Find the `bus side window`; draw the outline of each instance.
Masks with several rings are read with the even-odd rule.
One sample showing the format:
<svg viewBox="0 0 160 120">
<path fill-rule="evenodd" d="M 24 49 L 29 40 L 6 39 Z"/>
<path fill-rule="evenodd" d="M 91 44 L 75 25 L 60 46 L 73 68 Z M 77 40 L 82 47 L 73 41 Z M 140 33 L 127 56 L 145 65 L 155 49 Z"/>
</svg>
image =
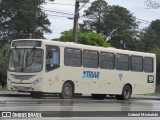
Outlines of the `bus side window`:
<svg viewBox="0 0 160 120">
<path fill-rule="evenodd" d="M 60 51 L 59 47 L 55 46 L 47 46 L 46 53 L 46 70 L 48 71 L 58 68 L 60 65 Z"/>
<path fill-rule="evenodd" d="M 154 61 L 153 63 L 153 58 L 149 57 L 144 57 L 144 72 L 150 73 L 154 72 L 153 69 Z"/>
</svg>

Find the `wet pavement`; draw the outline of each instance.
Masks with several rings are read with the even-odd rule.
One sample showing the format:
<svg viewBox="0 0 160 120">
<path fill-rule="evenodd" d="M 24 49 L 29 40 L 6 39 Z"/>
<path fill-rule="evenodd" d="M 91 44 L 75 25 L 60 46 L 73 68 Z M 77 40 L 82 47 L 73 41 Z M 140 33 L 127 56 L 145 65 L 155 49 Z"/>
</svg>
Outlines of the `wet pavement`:
<svg viewBox="0 0 160 120">
<path fill-rule="evenodd" d="M 44 97 L 40 99 L 34 99 L 28 96 L 29 97 L 0 97 L 0 111 L 4 110 L 7 111 L 7 110 L 14 111 L 96 111 L 94 110 L 99 111 L 160 111 L 160 101 L 156 100 L 150 100 L 132 99 L 128 101 L 122 101 L 114 99 L 96 100 L 91 99 L 93 98 L 79 98 L 79 97 L 67 100 L 61 99 L 58 98 L 60 97 Z"/>
<path fill-rule="evenodd" d="M 133 96 L 129 101 L 125 101 L 117 100 L 113 97 L 108 97 L 107 99 L 101 100 L 95 100 L 90 97 L 85 95 L 81 97 L 82 96 L 77 96 L 73 98 L 68 100 L 60 99 L 59 97 L 51 95 L 46 95 L 44 96 L 40 99 L 35 99 L 31 98 L 29 94 L 20 93 L 16 94 L 15 93 L 9 94 L 7 91 L 0 94 L 0 111 L 9 111 L 20 112 L 29 111 L 33 112 L 34 111 L 39 112 L 43 112 L 47 111 L 49 112 L 44 114 L 51 116 L 57 112 L 60 112 L 57 114 L 61 116 L 61 118 L 57 117 L 58 116 L 50 118 L 49 117 L 45 118 L 35 118 L 39 120 L 43 120 L 50 119 L 48 120 L 57 119 L 63 119 L 67 120 L 71 119 L 82 120 L 88 119 L 86 120 L 98 120 L 96 119 L 104 120 L 108 119 L 113 120 L 126 120 L 153 120 L 159 120 L 160 118 L 160 117 L 134 117 L 129 117 L 125 116 L 119 117 L 114 117 L 114 116 L 118 110 L 118 112 L 129 112 L 127 113 L 135 111 L 133 112 L 142 111 L 140 112 L 146 111 L 150 112 L 151 111 L 157 111 L 159 115 L 160 116 L 160 98 L 158 97 L 144 96 L 136 95 L 138 96 Z M 62 115 L 66 112 L 71 112 L 66 114 L 74 114 L 73 111 L 76 112 L 84 112 L 90 114 L 92 114 L 88 117 L 84 116 L 68 117 L 67 118 Z M 106 112 L 104 116 L 106 117 L 98 116 L 98 113 L 101 113 Z M 97 118 L 96 116 L 97 113 Z M 26 119 L 28 118 L 23 118 Z M 29 120 L 31 119 L 30 117 Z"/>
</svg>

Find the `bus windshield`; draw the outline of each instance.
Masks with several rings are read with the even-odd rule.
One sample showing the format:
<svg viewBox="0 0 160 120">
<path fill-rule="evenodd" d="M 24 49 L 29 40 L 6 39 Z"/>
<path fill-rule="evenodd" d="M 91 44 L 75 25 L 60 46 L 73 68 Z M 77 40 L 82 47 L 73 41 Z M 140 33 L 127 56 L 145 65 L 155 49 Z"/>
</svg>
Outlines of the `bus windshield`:
<svg viewBox="0 0 160 120">
<path fill-rule="evenodd" d="M 16 72 L 21 72 L 25 73 L 34 72 L 40 72 L 42 70 L 43 64 L 43 51 L 42 49 L 34 48 L 14 48 L 10 50 L 9 65 L 9 71 Z"/>
</svg>

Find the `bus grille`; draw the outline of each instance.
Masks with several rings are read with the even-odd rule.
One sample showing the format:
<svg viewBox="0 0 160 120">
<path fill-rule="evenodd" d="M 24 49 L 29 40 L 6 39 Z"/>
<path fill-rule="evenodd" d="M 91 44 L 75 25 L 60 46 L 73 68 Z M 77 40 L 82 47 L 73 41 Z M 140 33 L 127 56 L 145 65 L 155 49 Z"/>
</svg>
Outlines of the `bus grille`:
<svg viewBox="0 0 160 120">
<path fill-rule="evenodd" d="M 14 89 L 21 90 L 29 90 L 33 87 L 28 87 L 20 86 L 13 86 Z"/>
<path fill-rule="evenodd" d="M 25 80 L 27 80 L 35 76 L 36 75 L 18 75 L 10 74 L 14 79 Z"/>
</svg>

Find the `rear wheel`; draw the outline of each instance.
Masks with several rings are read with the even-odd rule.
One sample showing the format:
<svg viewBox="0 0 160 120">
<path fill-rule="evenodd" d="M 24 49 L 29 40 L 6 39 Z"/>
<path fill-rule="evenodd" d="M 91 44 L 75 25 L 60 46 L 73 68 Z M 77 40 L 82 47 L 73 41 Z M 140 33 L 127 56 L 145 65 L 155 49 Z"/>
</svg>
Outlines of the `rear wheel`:
<svg viewBox="0 0 160 120">
<path fill-rule="evenodd" d="M 98 99 L 101 100 L 105 99 L 106 95 L 104 94 L 92 94 L 92 98 L 94 99 Z"/>
<path fill-rule="evenodd" d="M 41 98 L 43 94 L 42 92 L 31 92 L 31 97 L 36 98 Z"/>
<path fill-rule="evenodd" d="M 119 100 L 129 100 L 131 96 L 132 92 L 132 90 L 130 86 L 129 85 L 125 85 L 122 91 L 122 95 L 116 95 L 116 99 Z"/>
<path fill-rule="evenodd" d="M 70 99 L 72 97 L 73 93 L 73 86 L 68 82 L 64 83 L 64 84 L 62 88 L 62 93 L 60 95 L 61 98 L 64 99 Z"/>
</svg>

